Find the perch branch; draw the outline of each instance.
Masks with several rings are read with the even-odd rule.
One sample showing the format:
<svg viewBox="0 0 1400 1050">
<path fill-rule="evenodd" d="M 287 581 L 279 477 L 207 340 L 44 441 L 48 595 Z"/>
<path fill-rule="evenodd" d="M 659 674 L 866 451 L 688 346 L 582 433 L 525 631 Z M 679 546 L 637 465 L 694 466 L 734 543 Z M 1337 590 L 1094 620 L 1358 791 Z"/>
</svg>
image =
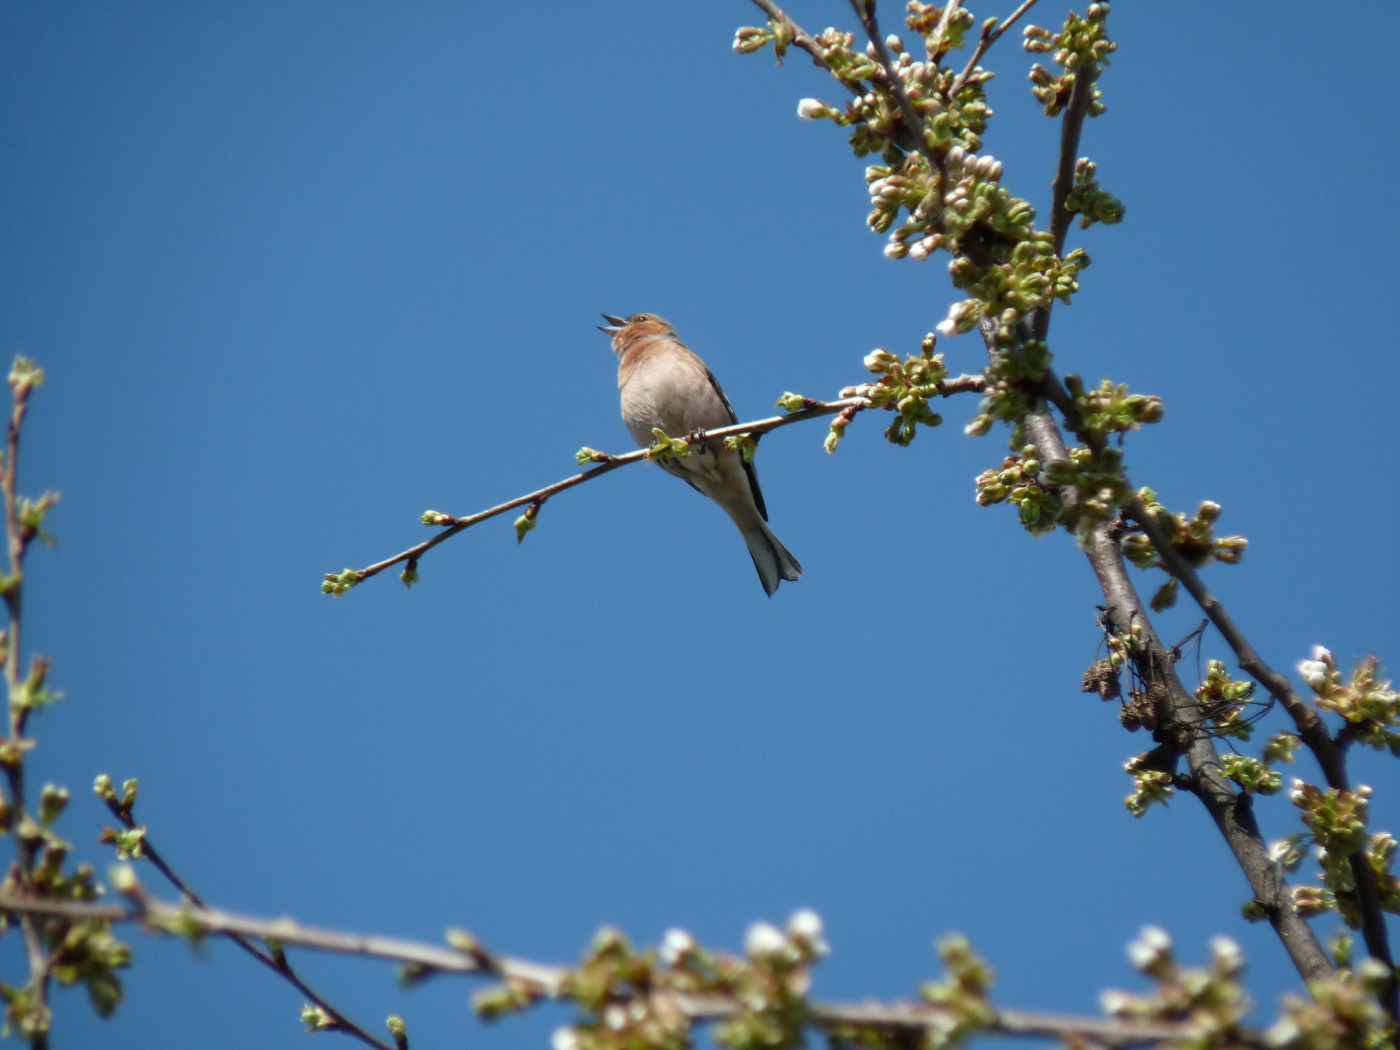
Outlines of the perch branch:
<svg viewBox="0 0 1400 1050">
<path fill-rule="evenodd" d="M 616 457 L 598 452 L 600 465 L 488 509 L 467 516 L 447 519 L 451 523 L 434 537 L 389 558 L 353 572 L 358 583 L 396 564 L 417 560 L 427 551 L 464 530 L 517 508 L 542 504 L 554 495 L 599 477 L 627 465 L 647 460 L 650 450 L 643 449 Z M 862 411 L 877 407 L 874 403 L 864 397 L 851 397 L 828 402 L 803 398 L 803 408 L 787 414 L 706 431 L 706 438 L 714 439 L 737 435 L 760 436 L 782 427 L 851 410 Z M 942 381 L 938 386 L 943 396 L 984 390 L 985 382 L 981 375 L 964 375 Z M 327 580 L 338 580 L 339 574 L 327 574 Z"/>
</svg>

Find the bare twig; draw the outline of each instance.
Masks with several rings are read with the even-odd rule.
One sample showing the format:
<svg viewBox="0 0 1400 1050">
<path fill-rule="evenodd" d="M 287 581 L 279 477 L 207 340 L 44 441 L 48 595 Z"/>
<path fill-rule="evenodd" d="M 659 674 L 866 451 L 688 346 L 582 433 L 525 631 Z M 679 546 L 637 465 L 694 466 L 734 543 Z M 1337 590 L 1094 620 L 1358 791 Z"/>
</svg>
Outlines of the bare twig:
<svg viewBox="0 0 1400 1050">
<path fill-rule="evenodd" d="M 493 976 L 542 999 L 563 998 L 569 968 L 473 950 L 466 951 L 402 939 L 305 926 L 290 919 L 266 919 L 153 898 L 138 889 L 129 893 L 131 906 L 40 899 L 0 894 L 0 913 L 37 914 L 115 922 L 132 921 L 158 932 L 177 930 L 204 935 L 234 936 L 292 944 L 305 948 L 398 962 L 415 972 Z M 1200 1037 L 1200 1030 L 1192 1024 L 1080 1017 L 1005 1009 L 997 1011 L 987 1033 L 1125 1048 Z M 947 1025 L 951 1011 L 925 1002 L 863 1003 L 816 1002 L 808 1005 L 813 1025 L 826 1030 L 854 1026 L 920 1034 L 931 1027 Z M 722 1020 L 740 1012 L 743 1006 L 728 996 L 666 990 L 669 1001 L 694 1023 Z M 1243 1032 L 1244 1046 L 1264 1046 L 1261 1032 Z"/>
<path fill-rule="evenodd" d="M 597 466 L 496 506 L 464 517 L 451 518 L 451 524 L 431 539 L 363 569 L 353 570 L 358 582 L 375 575 L 396 564 L 417 560 L 426 552 L 449 538 L 471 527 L 520 507 L 542 504 L 554 495 L 633 463 L 646 461 L 650 450 L 644 449 L 618 456 L 599 453 L 603 458 Z M 782 427 L 851 410 L 864 411 L 877 406 L 864 397 L 851 397 L 828 402 L 803 398 L 803 408 L 787 414 L 706 431 L 706 439 L 714 439 L 746 434 L 757 437 Z M 964 375 L 939 383 L 940 392 L 945 396 L 984 390 L 985 382 L 982 376 Z M 328 574 L 327 580 L 337 579 L 339 574 Z"/>
<path fill-rule="evenodd" d="M 1010 15 L 995 25 L 987 24 L 983 29 L 977 46 L 965 67 L 954 81 L 949 90 L 949 97 L 954 98 L 963 87 L 982 58 L 992 45 L 1038 1 L 1036 0 L 1026 0 Z"/>
<path fill-rule="evenodd" d="M 271 953 L 237 931 L 224 931 L 231 941 L 292 985 L 333 1021 L 337 1030 L 342 1031 L 379 1050 L 396 1050 L 393 1045 L 373 1035 L 339 1010 L 299 976 L 284 957 Z M 147 835 L 142 835 L 141 852 L 180 893 L 183 899 L 200 909 L 209 910 L 208 905 L 166 862 Z M 123 806 L 115 796 L 110 795 L 103 797 L 110 812 L 130 830 L 138 828 L 129 807 Z"/>
</svg>

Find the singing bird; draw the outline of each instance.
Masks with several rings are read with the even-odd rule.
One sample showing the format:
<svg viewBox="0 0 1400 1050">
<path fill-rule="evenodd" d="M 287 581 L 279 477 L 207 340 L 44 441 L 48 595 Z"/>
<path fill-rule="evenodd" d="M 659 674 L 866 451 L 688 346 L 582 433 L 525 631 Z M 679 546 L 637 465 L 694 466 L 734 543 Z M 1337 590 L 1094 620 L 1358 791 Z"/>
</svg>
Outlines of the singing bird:
<svg viewBox="0 0 1400 1050">
<path fill-rule="evenodd" d="M 675 438 L 685 438 L 739 422 L 737 416 L 715 377 L 700 358 L 682 343 L 672 324 L 653 314 L 636 314 L 625 319 L 603 314 L 609 324 L 598 328 L 612 337 L 612 347 L 619 360 L 618 380 L 623 420 L 638 446 L 649 447 L 655 443 L 654 427 Z M 693 442 L 688 457 L 657 461 L 659 465 L 717 503 L 740 529 L 767 596 L 772 596 L 781 580 L 796 581 L 803 569 L 767 526 L 767 512 L 754 466 L 736 452 L 725 450 L 723 438 Z"/>
</svg>

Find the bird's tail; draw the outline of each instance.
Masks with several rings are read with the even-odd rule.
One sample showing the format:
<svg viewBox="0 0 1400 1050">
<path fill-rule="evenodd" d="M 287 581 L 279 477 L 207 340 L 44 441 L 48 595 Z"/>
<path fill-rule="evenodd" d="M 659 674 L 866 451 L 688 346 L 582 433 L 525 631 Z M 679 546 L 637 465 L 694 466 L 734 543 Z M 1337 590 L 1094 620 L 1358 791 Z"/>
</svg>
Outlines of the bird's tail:
<svg viewBox="0 0 1400 1050">
<path fill-rule="evenodd" d="M 796 581 L 803 571 L 800 564 L 776 537 L 766 523 L 760 520 L 754 527 L 742 533 L 767 596 L 771 597 L 778 588 L 780 580 Z"/>
</svg>

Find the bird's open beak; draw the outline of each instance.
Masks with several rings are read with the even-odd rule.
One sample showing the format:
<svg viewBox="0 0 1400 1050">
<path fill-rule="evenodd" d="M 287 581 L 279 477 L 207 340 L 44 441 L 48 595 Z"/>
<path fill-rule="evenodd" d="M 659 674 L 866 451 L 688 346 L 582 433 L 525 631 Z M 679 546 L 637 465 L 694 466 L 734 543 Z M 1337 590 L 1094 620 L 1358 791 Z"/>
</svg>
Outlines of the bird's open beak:
<svg viewBox="0 0 1400 1050">
<path fill-rule="evenodd" d="M 610 335 L 615 335 L 627 326 L 625 319 L 605 314 L 601 314 L 609 322 L 609 326 L 598 326 L 598 329 Z"/>
</svg>

